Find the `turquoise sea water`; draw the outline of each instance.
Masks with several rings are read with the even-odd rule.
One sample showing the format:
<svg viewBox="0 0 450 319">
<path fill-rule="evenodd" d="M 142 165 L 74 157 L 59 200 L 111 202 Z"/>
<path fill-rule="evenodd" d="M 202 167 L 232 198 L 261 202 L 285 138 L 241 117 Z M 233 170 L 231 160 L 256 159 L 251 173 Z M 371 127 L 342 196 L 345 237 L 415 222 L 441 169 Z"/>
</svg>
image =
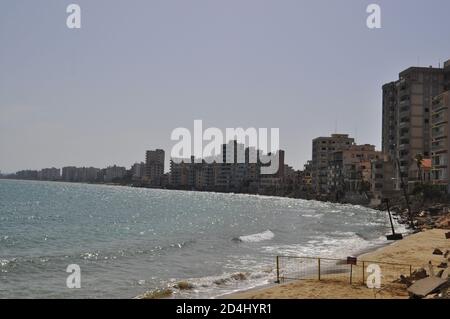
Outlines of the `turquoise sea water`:
<svg viewBox="0 0 450 319">
<path fill-rule="evenodd" d="M 281 254 L 315 256 L 342 257 L 384 242 L 383 237 L 389 230 L 387 217 L 384 213 L 361 207 L 273 197 L 144 189 L 110 186 L 27 181 L 0 180 L 0 298 L 132 298 L 148 290 L 170 286 L 180 280 L 188 280 L 194 284 L 194 290 L 187 292 L 176 292 L 175 297 L 211 297 L 268 283 L 274 280 L 274 255 Z M 66 269 L 69 264 L 78 264 L 81 269 L 81 289 L 66 288 Z M 245 272 L 246 280 L 233 280 L 235 272 Z"/>
</svg>

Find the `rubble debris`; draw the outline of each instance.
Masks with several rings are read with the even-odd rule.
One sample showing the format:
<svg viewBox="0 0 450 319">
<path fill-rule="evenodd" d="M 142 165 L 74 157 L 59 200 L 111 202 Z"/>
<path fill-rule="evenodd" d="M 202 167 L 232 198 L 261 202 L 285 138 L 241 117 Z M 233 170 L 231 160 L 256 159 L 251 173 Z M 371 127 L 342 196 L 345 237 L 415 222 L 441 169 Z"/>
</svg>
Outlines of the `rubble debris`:
<svg viewBox="0 0 450 319">
<path fill-rule="evenodd" d="M 419 280 L 427 277 L 428 276 L 426 270 L 424 268 L 420 268 L 418 269 L 413 271 L 411 275 L 410 279 L 416 281 L 414 280 Z"/>
<path fill-rule="evenodd" d="M 410 280 L 412 279 L 403 275 L 400 275 L 400 278 L 394 281 L 394 283 L 397 283 L 404 284 L 408 287 L 412 285 L 414 283 Z"/>
<path fill-rule="evenodd" d="M 448 264 L 444 262 L 443 262 L 436 267 L 438 268 L 444 268 L 444 269 L 448 267 Z"/>
<path fill-rule="evenodd" d="M 447 280 L 445 279 L 440 278 L 436 277 L 428 277 L 417 281 L 410 286 L 407 290 L 412 298 L 423 298 L 432 293 L 438 291 L 438 289 L 442 286 L 447 283 Z"/>
</svg>

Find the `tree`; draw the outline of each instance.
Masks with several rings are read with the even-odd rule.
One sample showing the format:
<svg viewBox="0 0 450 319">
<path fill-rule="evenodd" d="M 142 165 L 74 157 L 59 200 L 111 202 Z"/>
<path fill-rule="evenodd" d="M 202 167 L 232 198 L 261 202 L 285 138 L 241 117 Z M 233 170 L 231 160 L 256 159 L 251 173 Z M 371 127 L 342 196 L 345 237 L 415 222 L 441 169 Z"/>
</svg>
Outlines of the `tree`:
<svg viewBox="0 0 450 319">
<path fill-rule="evenodd" d="M 422 172 L 423 162 L 424 159 L 422 154 L 421 153 L 417 153 L 419 154 L 416 154 L 415 159 L 418 170 L 419 179 L 421 184 L 423 184 L 423 176 Z"/>
</svg>

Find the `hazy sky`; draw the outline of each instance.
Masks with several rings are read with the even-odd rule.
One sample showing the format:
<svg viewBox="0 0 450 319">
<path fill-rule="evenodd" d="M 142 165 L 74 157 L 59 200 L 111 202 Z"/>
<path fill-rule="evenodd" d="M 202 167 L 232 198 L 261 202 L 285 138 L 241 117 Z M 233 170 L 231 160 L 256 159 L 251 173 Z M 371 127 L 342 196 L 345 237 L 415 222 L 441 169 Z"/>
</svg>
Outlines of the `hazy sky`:
<svg viewBox="0 0 450 319">
<path fill-rule="evenodd" d="M 170 139 L 171 131 L 178 126 L 192 129 L 194 119 L 202 119 L 205 126 L 226 127 L 279 127 L 281 147 L 285 149 L 287 162 L 299 169 L 311 155 L 311 138 L 337 132 L 353 134 L 358 143 L 371 143 L 380 147 L 381 133 L 381 84 L 397 78 L 399 72 L 410 65 L 434 66 L 450 57 L 450 2 L 446 0 L 417 1 L 407 0 L 364 1 L 272 0 L 161 0 L 131 1 L 43 0 L 35 1 L 1 0 L 0 9 L 0 168 L 2 172 L 68 165 L 104 167 L 113 164 L 129 166 L 136 161 L 143 161 L 145 149 L 164 148 L 168 153 L 174 143 Z M 382 29 L 372 31 L 366 27 L 366 6 L 375 2 L 382 7 Z M 66 27 L 66 8 L 71 2 L 81 5 L 82 28 L 74 31 Z"/>
</svg>

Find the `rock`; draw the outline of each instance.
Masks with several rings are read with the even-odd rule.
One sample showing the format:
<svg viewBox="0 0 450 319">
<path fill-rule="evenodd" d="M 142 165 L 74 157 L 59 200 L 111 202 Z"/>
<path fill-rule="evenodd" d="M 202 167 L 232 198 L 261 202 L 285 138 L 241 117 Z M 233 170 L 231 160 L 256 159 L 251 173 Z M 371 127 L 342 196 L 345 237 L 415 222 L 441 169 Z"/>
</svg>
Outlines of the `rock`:
<svg viewBox="0 0 450 319">
<path fill-rule="evenodd" d="M 445 235 L 446 239 L 450 239 L 450 232 L 447 232 Z"/>
<path fill-rule="evenodd" d="M 168 298 L 172 296 L 173 292 L 171 289 L 159 289 L 151 291 L 145 293 L 140 297 L 143 299 L 161 299 Z"/>
<path fill-rule="evenodd" d="M 444 269 L 448 267 L 448 264 L 444 262 L 443 262 L 436 267 L 440 268 L 444 268 Z"/>
<path fill-rule="evenodd" d="M 436 248 L 433 252 L 433 255 L 443 255 L 443 252 L 439 249 Z"/>
<path fill-rule="evenodd" d="M 242 273 L 235 273 L 231 275 L 231 278 L 235 280 L 246 280 L 247 278 L 246 274 Z"/>
<path fill-rule="evenodd" d="M 222 286 L 220 285 L 225 285 L 228 281 L 227 279 L 223 278 L 216 280 L 213 282 L 217 285 Z"/>
<path fill-rule="evenodd" d="M 394 283 L 397 283 L 404 284 L 408 287 L 412 285 L 412 281 L 408 278 L 403 275 L 400 275 L 400 278 L 394 281 Z"/>
<path fill-rule="evenodd" d="M 179 289 L 180 290 L 190 290 L 194 288 L 193 284 L 190 283 L 185 281 L 180 281 L 182 282 L 178 282 L 175 286 L 175 288 Z"/>
<path fill-rule="evenodd" d="M 428 276 L 426 270 L 424 268 L 420 268 L 412 272 L 410 279 L 415 280 L 419 280 L 427 277 Z"/>
<path fill-rule="evenodd" d="M 421 298 L 426 297 L 427 295 L 435 293 L 439 291 L 439 288 L 447 283 L 447 280 L 441 278 L 435 277 L 429 277 L 417 281 L 407 289 L 409 293 L 416 297 Z"/>
</svg>

